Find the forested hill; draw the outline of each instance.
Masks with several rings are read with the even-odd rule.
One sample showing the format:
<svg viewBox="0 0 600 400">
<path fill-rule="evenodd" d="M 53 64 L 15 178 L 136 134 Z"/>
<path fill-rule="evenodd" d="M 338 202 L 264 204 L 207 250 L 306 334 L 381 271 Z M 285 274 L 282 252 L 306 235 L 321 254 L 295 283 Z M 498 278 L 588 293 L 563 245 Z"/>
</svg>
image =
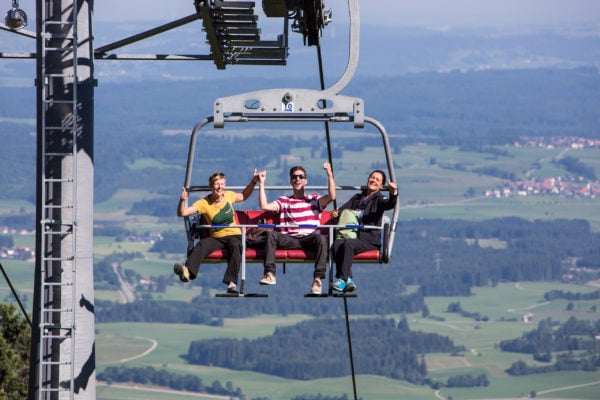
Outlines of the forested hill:
<svg viewBox="0 0 600 400">
<path fill-rule="evenodd" d="M 292 379 L 318 379 L 347 376 L 350 372 L 345 353 L 338 350 L 342 345 L 340 339 L 345 336 L 343 320 L 330 318 L 321 320 L 309 320 L 291 327 L 277 328 L 272 336 L 253 340 L 219 339 L 192 341 L 186 359 L 190 364 L 210 365 L 239 370 L 249 370 Z M 447 337 L 436 334 L 411 331 L 405 317 L 400 321 L 377 319 L 357 319 L 352 321 L 354 333 L 353 344 L 356 353 L 361 355 L 357 361 L 357 374 L 372 374 L 405 380 L 417 384 L 427 383 L 427 369 L 424 358 L 425 353 L 456 353 L 466 350 L 461 346 L 457 346 Z M 330 349 L 325 360 L 315 363 L 315 351 L 322 348 Z M 287 351 L 288 343 L 294 343 L 294 352 Z"/>
<path fill-rule="evenodd" d="M 379 120 L 394 137 L 393 144 L 396 154 L 405 143 L 423 141 L 442 144 L 494 144 L 512 142 L 517 136 L 577 136 L 600 139 L 600 74 L 593 67 L 568 70 L 550 69 L 412 74 L 400 77 L 355 78 L 342 94 L 364 98 L 366 114 Z M 275 81 L 265 79 L 235 80 L 118 84 L 100 83 L 95 92 L 95 171 L 96 201 L 103 201 L 119 188 L 135 185 L 162 187 L 170 191 L 176 189 L 172 176 L 182 176 L 182 171 L 165 168 L 146 176 L 131 170 L 126 166 L 141 158 L 152 159 L 168 165 L 186 158 L 188 135 L 167 135 L 173 132 L 189 133 L 197 122 L 212 114 L 212 101 L 219 97 L 271 87 L 318 87 L 318 82 L 308 83 L 299 79 Z M 1 198 L 32 200 L 34 196 L 33 181 L 35 174 L 35 93 L 33 85 L 30 89 L 0 87 L 0 97 L 12 101 L 3 103 L 0 112 L 0 131 L 4 140 L 0 150 L 0 171 L 12 171 L 0 174 Z M 239 171 L 259 165 L 260 160 L 248 157 L 269 157 L 290 147 L 290 139 L 285 136 L 288 130 L 301 127 L 285 125 L 282 129 L 282 138 L 269 138 L 270 154 L 264 151 L 265 139 L 240 138 L 233 147 L 228 143 L 221 143 L 222 157 L 240 161 Z M 218 136 L 207 140 L 222 141 Z M 247 167 L 242 161 L 252 162 Z"/>
<path fill-rule="evenodd" d="M 562 136 L 571 135 L 600 138 L 600 74 L 596 68 L 580 68 L 571 70 L 554 69 L 435 73 L 424 73 L 393 77 L 354 78 L 341 94 L 364 98 L 366 114 L 381 121 L 389 132 L 406 134 L 412 137 L 437 137 L 464 141 L 505 142 L 519 135 L 540 136 Z M 97 134 L 112 140 L 127 134 L 133 141 L 158 129 L 183 129 L 190 131 L 199 120 L 212 114 L 213 99 L 254 90 L 282 87 L 319 88 L 319 83 L 292 78 L 280 81 L 266 79 L 214 81 L 210 82 L 141 83 L 126 85 L 101 84 L 96 90 Z"/>
</svg>

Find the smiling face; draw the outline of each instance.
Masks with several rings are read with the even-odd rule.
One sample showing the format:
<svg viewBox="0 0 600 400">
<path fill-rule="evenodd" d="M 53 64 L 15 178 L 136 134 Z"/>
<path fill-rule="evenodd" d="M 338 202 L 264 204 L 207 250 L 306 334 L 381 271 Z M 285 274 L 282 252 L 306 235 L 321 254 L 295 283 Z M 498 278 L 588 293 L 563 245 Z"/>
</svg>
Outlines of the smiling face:
<svg viewBox="0 0 600 400">
<path fill-rule="evenodd" d="M 381 172 L 377 171 L 373 171 L 368 178 L 367 187 L 367 189 L 368 193 L 372 193 L 381 190 L 381 189 L 385 183 L 385 179 L 383 174 Z"/>
<path fill-rule="evenodd" d="M 290 182 L 294 190 L 299 190 L 303 189 L 307 182 L 307 178 L 306 173 L 302 167 L 293 167 L 290 171 Z"/>
<path fill-rule="evenodd" d="M 225 178 L 218 178 L 213 181 L 211 185 L 211 191 L 214 196 L 219 198 L 222 197 L 225 190 L 226 185 L 226 181 Z"/>
<path fill-rule="evenodd" d="M 209 177 L 209 185 L 211 188 L 211 192 L 214 198 L 219 198 L 223 196 L 225 189 L 226 183 L 225 176 L 222 172 L 218 172 L 213 174 Z"/>
</svg>

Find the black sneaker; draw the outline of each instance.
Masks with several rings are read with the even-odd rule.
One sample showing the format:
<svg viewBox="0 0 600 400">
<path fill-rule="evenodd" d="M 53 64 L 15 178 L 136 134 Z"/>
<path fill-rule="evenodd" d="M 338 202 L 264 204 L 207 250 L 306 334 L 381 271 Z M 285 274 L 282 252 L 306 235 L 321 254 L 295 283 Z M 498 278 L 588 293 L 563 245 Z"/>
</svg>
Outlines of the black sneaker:
<svg viewBox="0 0 600 400">
<path fill-rule="evenodd" d="M 230 282 L 227 288 L 227 293 L 232 294 L 237 294 L 240 292 L 237 290 L 237 286 L 234 282 Z"/>
<path fill-rule="evenodd" d="M 178 263 L 177 262 L 174 266 L 174 272 L 179 278 L 181 282 L 187 283 L 190 281 L 190 277 L 188 268 L 185 266 L 183 266 Z"/>
</svg>

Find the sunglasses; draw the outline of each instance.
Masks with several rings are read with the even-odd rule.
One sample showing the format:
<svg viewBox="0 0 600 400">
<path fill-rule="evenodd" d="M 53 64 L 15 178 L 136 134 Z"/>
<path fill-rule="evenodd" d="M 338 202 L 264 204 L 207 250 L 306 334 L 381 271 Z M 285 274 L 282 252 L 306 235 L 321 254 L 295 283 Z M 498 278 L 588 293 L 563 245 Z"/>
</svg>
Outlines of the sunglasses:
<svg viewBox="0 0 600 400">
<path fill-rule="evenodd" d="M 290 175 L 290 179 L 292 180 L 301 179 L 305 179 L 305 175 L 304 174 L 301 174 L 297 175 Z"/>
</svg>

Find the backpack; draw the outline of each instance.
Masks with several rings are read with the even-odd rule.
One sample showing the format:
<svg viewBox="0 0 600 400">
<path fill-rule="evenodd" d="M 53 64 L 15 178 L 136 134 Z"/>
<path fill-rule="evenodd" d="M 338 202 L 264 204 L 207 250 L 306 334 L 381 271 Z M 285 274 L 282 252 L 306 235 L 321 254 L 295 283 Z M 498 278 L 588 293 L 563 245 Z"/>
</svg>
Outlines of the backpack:
<svg viewBox="0 0 600 400">
<path fill-rule="evenodd" d="M 358 217 L 354 210 L 348 209 L 344 209 L 341 213 L 338 220 L 338 225 L 359 225 Z M 358 228 L 337 228 L 336 230 L 335 239 L 339 239 L 343 240 L 348 239 L 356 239 L 358 236 Z"/>
</svg>

